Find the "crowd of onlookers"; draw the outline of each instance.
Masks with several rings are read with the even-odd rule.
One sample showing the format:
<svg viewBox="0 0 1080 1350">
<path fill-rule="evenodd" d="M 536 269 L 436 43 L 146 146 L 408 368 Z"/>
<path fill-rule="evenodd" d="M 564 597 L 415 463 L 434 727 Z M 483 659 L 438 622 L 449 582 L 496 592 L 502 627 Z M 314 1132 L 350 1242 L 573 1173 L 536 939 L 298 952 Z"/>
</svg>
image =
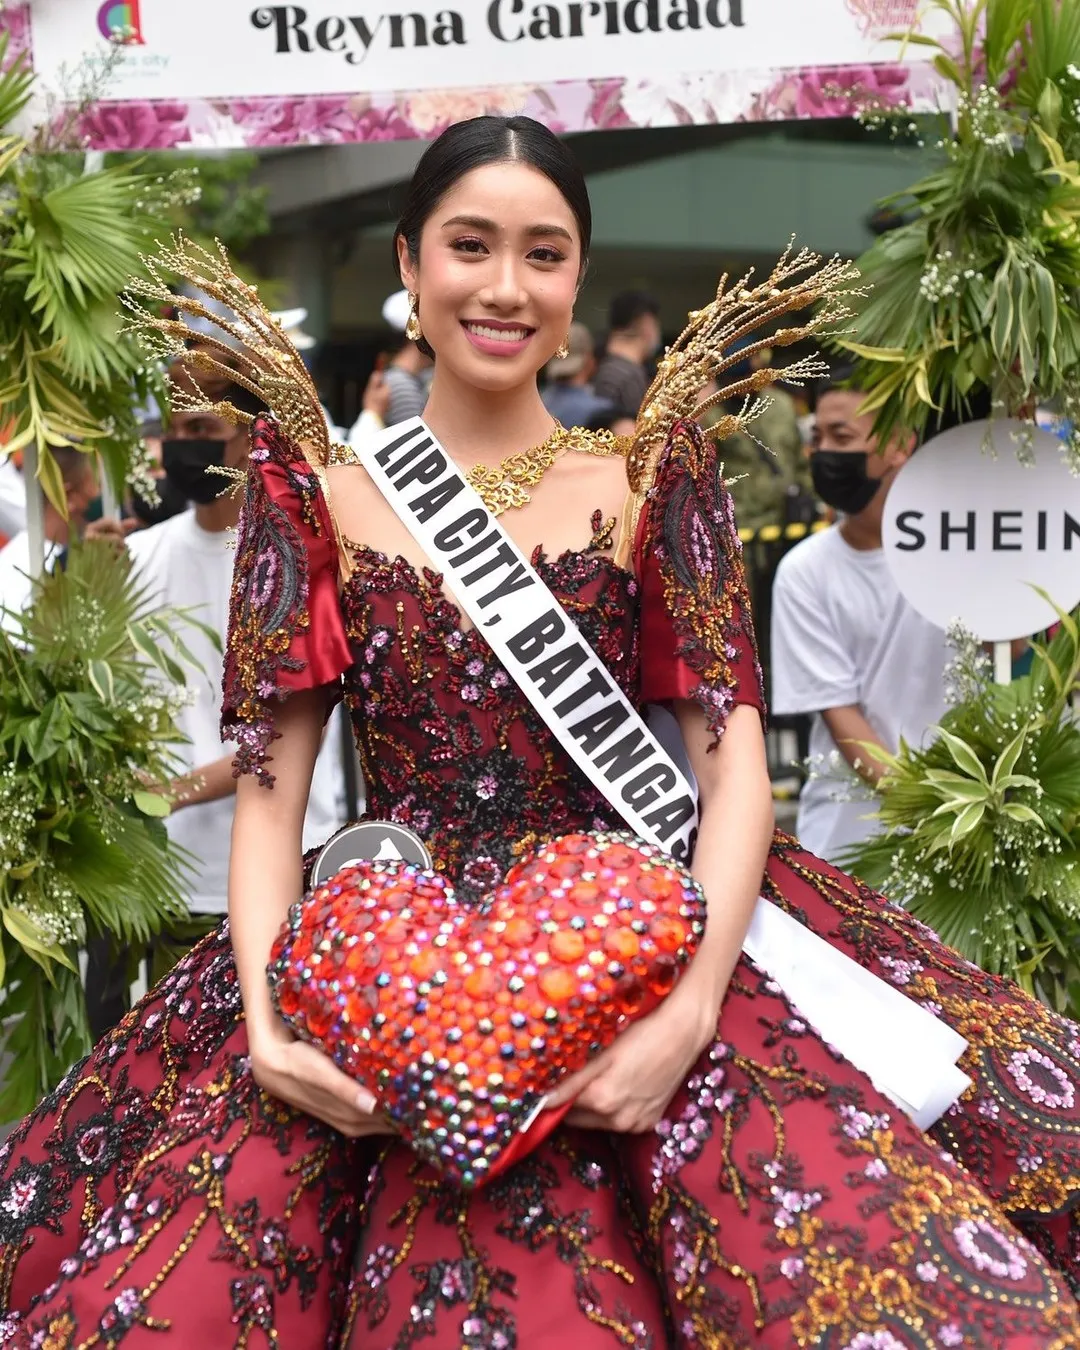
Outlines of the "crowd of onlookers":
<svg viewBox="0 0 1080 1350">
<path fill-rule="evenodd" d="M 750 428 L 720 442 L 719 450 L 743 532 L 797 525 L 786 534 L 805 536 L 783 555 L 770 588 L 769 680 L 773 712 L 811 719 L 809 746 L 815 770 L 801 795 L 798 829 L 805 845 L 830 860 L 873 830 L 872 807 L 852 784 L 871 789 L 883 767 L 873 749 L 895 750 L 900 737 L 917 744 L 944 711 L 945 636 L 910 609 L 892 581 L 881 548 L 882 513 L 889 486 L 915 447 L 912 436 L 878 445 L 852 370 L 839 370 L 801 401 L 780 387 L 770 390 L 770 404 Z M 241 500 L 205 470 L 246 466 L 249 434 L 213 413 L 176 411 L 166 427 L 151 421 L 143 428 L 159 473 L 157 501 L 130 498 L 121 519 L 101 518 L 93 458 L 71 448 L 55 451 L 66 494 L 66 513 L 45 505 L 46 569 L 63 566 L 69 540 L 83 534 L 128 550 L 143 585 L 163 605 L 193 609 L 220 638 L 227 624 L 232 565 L 230 532 L 237 522 Z M 199 662 L 179 724 L 187 739 L 170 791 L 176 806 L 167 824 L 174 839 L 200 861 L 189 893 L 192 912 L 213 916 L 225 913 L 234 778 L 218 734 L 222 654 L 218 644 L 194 628 L 186 640 Z M 646 293 L 634 290 L 613 298 L 606 333 L 597 341 L 583 324 L 574 323 L 565 348 L 542 373 L 541 397 L 559 423 L 624 434 L 631 432 L 663 342 L 660 305 Z M 389 298 L 383 313 L 392 336 L 365 389 L 362 413 L 353 427 L 332 432 L 353 442 L 423 412 L 434 363 L 419 345 L 404 338 L 409 302 L 402 292 Z M 18 466 L 0 462 L 0 533 L 10 538 L 0 553 L 0 600 L 7 630 L 32 596 L 24 491 Z M 313 784 L 306 840 L 322 842 L 357 809 L 347 727 L 331 722 Z M 253 413 L 262 408 L 240 385 L 203 390 Z M 733 383 L 772 357 L 759 349 L 725 375 Z M 296 312 L 287 317 L 300 345 L 307 345 Z M 707 428 L 732 409 L 719 405 L 704 417 Z"/>
</svg>

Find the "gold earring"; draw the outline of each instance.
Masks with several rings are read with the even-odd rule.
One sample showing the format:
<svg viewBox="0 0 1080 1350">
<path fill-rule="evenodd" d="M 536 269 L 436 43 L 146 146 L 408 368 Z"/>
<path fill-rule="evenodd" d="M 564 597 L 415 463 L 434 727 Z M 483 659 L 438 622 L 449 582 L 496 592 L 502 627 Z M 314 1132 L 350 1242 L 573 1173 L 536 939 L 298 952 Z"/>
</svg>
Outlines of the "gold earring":
<svg viewBox="0 0 1080 1350">
<path fill-rule="evenodd" d="M 410 309 L 405 331 L 406 339 L 417 343 L 423 336 L 422 328 L 419 319 L 418 310 L 419 296 L 411 293 L 409 295 Z"/>
<path fill-rule="evenodd" d="M 570 340 L 569 333 L 555 353 L 556 359 L 563 360 L 567 359 L 570 354 Z"/>
</svg>

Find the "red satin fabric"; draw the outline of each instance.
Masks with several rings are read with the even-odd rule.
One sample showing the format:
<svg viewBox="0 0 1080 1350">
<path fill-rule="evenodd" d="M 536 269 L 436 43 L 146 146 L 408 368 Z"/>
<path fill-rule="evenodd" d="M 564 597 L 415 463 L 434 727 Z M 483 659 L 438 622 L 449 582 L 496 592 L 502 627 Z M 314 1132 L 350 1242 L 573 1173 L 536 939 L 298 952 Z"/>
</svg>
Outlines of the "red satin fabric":
<svg viewBox="0 0 1080 1350">
<path fill-rule="evenodd" d="M 295 634 L 288 648 L 289 666 L 294 661 L 303 664 L 300 670 L 292 670 L 284 662 L 278 677 L 279 687 L 291 691 L 314 688 L 338 683 L 352 661 L 339 602 L 339 560 L 333 524 L 324 495 L 320 492 L 311 498 L 310 505 L 317 515 L 318 531 L 313 531 L 300 517 L 299 500 L 281 465 L 272 458 L 260 465 L 260 476 L 268 496 L 288 514 L 303 538 L 307 550 L 308 578 L 307 604 L 308 626 Z"/>
</svg>

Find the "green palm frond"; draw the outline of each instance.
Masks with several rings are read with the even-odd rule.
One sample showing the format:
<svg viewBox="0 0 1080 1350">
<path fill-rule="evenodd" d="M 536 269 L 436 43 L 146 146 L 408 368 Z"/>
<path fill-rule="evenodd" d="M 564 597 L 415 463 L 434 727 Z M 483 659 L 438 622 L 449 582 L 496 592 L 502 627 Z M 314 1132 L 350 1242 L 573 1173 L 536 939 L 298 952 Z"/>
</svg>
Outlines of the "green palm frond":
<svg viewBox="0 0 1080 1350">
<path fill-rule="evenodd" d="M 4 131 L 26 107 L 30 100 L 34 77 L 29 61 L 24 53 L 4 70 L 6 55 L 10 40 L 8 32 L 2 32 L 0 36 L 0 134 Z"/>
<path fill-rule="evenodd" d="M 169 805 L 147 782 L 167 783 L 178 773 L 177 686 L 195 670 L 183 638 L 184 614 L 159 608 L 133 573 L 130 559 L 107 545 L 89 543 L 71 548 L 67 568 L 37 582 L 29 611 L 11 618 L 14 634 L 0 630 L 0 883 L 0 1046 L 11 1058 L 0 1100 L 0 1120 L 19 1102 L 36 1100 L 89 1045 L 84 1003 L 77 977 L 76 949 L 92 933 L 111 935 L 120 945 L 143 945 L 152 935 L 186 919 L 184 895 L 193 860 L 171 844 L 160 817 Z M 54 998 L 72 1006 L 63 1027 L 51 1015 Z"/>
<path fill-rule="evenodd" d="M 878 239 L 858 264 L 870 290 L 858 309 L 853 333 L 836 344 L 863 360 L 860 383 L 868 391 L 867 410 L 875 412 L 877 433 L 885 439 L 899 430 L 922 432 L 941 409 L 969 416 L 972 396 L 988 392 L 1006 414 L 1020 416 L 1033 404 L 1060 400 L 1069 416 L 1080 409 L 1080 8 L 1054 0 L 931 0 L 953 20 L 954 34 L 939 41 L 920 39 L 937 50 L 936 68 L 955 84 L 958 107 L 955 130 L 943 125 L 944 163 L 889 203 L 909 217 L 905 224 Z M 1080 430 L 1069 447 L 1080 463 Z"/>
</svg>

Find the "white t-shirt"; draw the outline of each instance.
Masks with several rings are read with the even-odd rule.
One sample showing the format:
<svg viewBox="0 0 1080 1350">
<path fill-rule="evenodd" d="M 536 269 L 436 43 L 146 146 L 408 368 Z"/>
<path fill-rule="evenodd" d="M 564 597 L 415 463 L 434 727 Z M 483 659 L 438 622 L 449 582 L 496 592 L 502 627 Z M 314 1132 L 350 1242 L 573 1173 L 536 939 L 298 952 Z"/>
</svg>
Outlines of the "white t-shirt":
<svg viewBox="0 0 1080 1350">
<path fill-rule="evenodd" d="M 26 528 L 26 487 L 24 477 L 11 458 L 0 459 L 0 536 L 12 539 Z"/>
<path fill-rule="evenodd" d="M 772 598 L 772 710 L 779 715 L 813 714 L 810 749 L 813 772 L 800 797 L 797 832 L 804 847 L 830 862 L 848 846 L 866 839 L 878 831 L 877 800 L 846 763 L 819 713 L 840 706 L 858 706 L 887 748 L 895 752 L 901 736 L 911 745 L 920 746 L 945 712 L 944 671 L 950 655 L 944 632 L 918 614 L 901 595 L 889 573 L 883 550 L 856 550 L 846 543 L 837 525 L 803 541 L 784 557 L 777 571 Z"/>
<path fill-rule="evenodd" d="M 131 535 L 127 543 L 141 577 L 163 605 L 188 609 L 224 639 L 227 632 L 235 537 L 233 531 L 209 532 L 200 527 L 191 509 L 162 523 Z M 177 810 L 166 822 L 170 837 L 199 860 L 200 865 L 192 879 L 188 903 L 194 913 L 224 913 L 227 909 L 227 876 L 235 798 L 230 796 L 218 801 L 194 804 Z M 188 772 L 222 757 L 229 749 L 222 744 L 219 728 L 223 666 L 223 656 L 197 627 L 186 626 L 181 637 L 203 669 L 188 672 L 188 691 L 193 700 L 178 716 L 178 725 L 190 743 L 176 748 Z M 339 711 L 331 721 L 314 773 L 304 834 L 305 849 L 323 842 L 345 822 Z"/>
<path fill-rule="evenodd" d="M 33 595 L 33 583 L 30 577 L 31 566 L 29 536 L 28 531 L 22 530 L 11 538 L 0 550 L 0 627 L 11 635 L 18 631 L 15 616 L 29 608 Z M 51 571 L 62 550 L 62 546 L 46 540 L 44 563 L 45 571 Z"/>
</svg>

